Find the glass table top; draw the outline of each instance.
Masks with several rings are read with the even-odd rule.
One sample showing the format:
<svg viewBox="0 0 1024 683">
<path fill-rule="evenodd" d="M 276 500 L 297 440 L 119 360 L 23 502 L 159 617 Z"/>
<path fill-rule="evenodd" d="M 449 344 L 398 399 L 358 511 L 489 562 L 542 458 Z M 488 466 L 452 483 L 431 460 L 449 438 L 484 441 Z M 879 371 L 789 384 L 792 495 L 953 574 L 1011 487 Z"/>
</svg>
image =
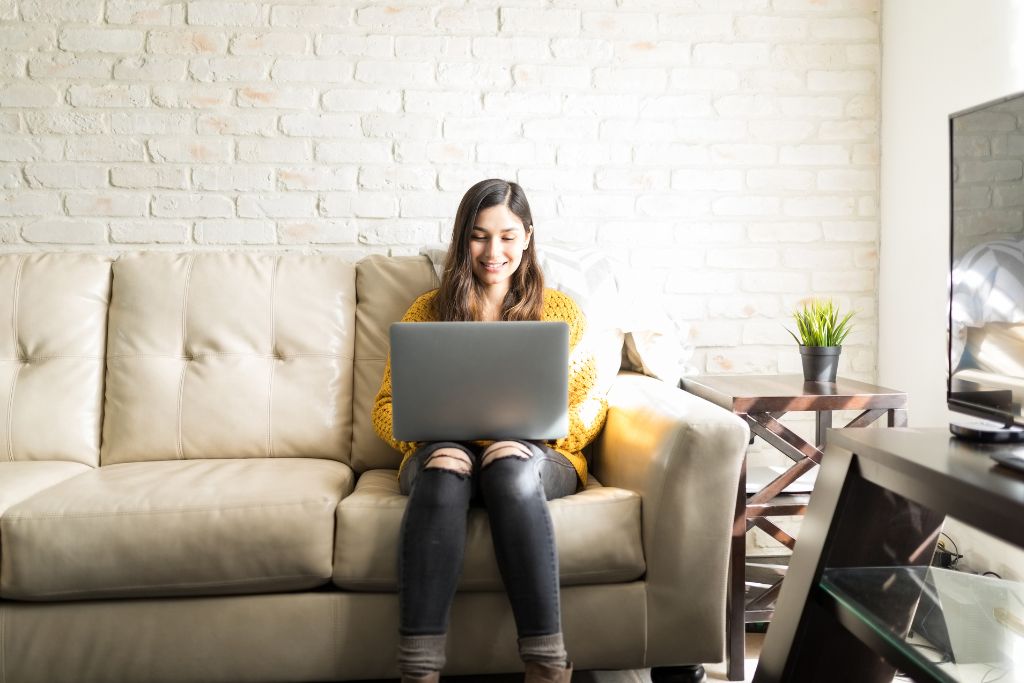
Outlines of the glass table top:
<svg viewBox="0 0 1024 683">
<path fill-rule="evenodd" d="M 939 681 L 969 681 L 975 683 L 1024 683 L 1024 583 L 932 567 L 862 567 L 858 568 L 825 569 L 820 586 L 857 618 Z"/>
</svg>

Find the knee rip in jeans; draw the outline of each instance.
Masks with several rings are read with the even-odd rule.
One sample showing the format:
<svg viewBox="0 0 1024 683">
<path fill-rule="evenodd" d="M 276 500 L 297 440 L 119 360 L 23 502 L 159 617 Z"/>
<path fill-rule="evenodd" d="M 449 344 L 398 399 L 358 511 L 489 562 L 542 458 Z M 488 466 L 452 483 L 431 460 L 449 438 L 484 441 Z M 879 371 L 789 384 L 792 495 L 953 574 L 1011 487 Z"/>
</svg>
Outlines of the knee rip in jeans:
<svg viewBox="0 0 1024 683">
<path fill-rule="evenodd" d="M 481 467 L 486 467 L 495 461 L 502 458 L 513 457 L 524 460 L 531 458 L 532 454 L 528 447 L 520 442 L 512 441 L 499 441 L 491 445 L 484 451 L 482 459 Z"/>
<path fill-rule="evenodd" d="M 424 465 L 424 469 L 441 469 L 462 476 L 467 476 L 471 474 L 472 468 L 472 462 L 469 455 L 465 452 L 456 448 L 439 448 L 429 455 Z"/>
</svg>

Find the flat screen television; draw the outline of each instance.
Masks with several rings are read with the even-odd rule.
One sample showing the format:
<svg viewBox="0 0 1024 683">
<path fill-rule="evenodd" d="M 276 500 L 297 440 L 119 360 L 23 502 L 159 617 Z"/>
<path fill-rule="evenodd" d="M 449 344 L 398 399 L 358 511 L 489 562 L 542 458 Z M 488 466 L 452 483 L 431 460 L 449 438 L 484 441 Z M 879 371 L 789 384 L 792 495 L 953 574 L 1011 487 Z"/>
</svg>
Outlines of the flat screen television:
<svg viewBox="0 0 1024 683">
<path fill-rule="evenodd" d="M 1019 93 L 949 115 L 950 169 L 950 242 L 947 403 L 950 410 L 976 419 L 950 423 L 955 435 L 995 441 L 1020 440 L 1024 435 L 1024 286 L 1024 93 Z"/>
</svg>

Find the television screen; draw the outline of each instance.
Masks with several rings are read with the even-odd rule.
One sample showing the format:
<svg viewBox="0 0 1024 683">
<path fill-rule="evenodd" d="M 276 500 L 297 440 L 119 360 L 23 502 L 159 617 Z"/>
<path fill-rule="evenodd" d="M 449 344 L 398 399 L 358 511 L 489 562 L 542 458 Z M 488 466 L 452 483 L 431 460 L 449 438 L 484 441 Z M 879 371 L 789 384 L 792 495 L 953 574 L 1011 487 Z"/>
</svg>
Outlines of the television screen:
<svg viewBox="0 0 1024 683">
<path fill-rule="evenodd" d="M 1009 424 L 1024 425 L 1024 209 L 1024 92 L 949 116 L 951 165 L 951 237 L 948 376 L 947 398 L 950 409 Z"/>
</svg>

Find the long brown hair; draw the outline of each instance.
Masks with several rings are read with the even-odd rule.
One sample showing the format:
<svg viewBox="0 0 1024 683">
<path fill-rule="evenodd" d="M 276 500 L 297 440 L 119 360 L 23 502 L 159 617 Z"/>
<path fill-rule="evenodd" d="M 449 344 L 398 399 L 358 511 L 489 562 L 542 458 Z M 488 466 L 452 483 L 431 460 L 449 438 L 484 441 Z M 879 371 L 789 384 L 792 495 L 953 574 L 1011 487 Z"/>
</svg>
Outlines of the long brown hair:
<svg viewBox="0 0 1024 683">
<path fill-rule="evenodd" d="M 470 239 L 479 211 L 502 204 L 521 220 L 528 233 L 534 233 L 532 215 L 525 193 L 517 183 L 496 179 L 489 179 L 477 183 L 467 191 L 461 201 L 456 215 L 440 288 L 433 301 L 434 316 L 441 321 L 459 321 L 480 320 L 482 311 L 483 289 L 473 274 L 470 253 Z M 502 305 L 501 320 L 540 320 L 542 315 L 544 283 L 543 274 L 539 266 L 534 245 L 536 235 L 531 235 L 519 266 L 512 276 L 509 289 Z"/>
</svg>

